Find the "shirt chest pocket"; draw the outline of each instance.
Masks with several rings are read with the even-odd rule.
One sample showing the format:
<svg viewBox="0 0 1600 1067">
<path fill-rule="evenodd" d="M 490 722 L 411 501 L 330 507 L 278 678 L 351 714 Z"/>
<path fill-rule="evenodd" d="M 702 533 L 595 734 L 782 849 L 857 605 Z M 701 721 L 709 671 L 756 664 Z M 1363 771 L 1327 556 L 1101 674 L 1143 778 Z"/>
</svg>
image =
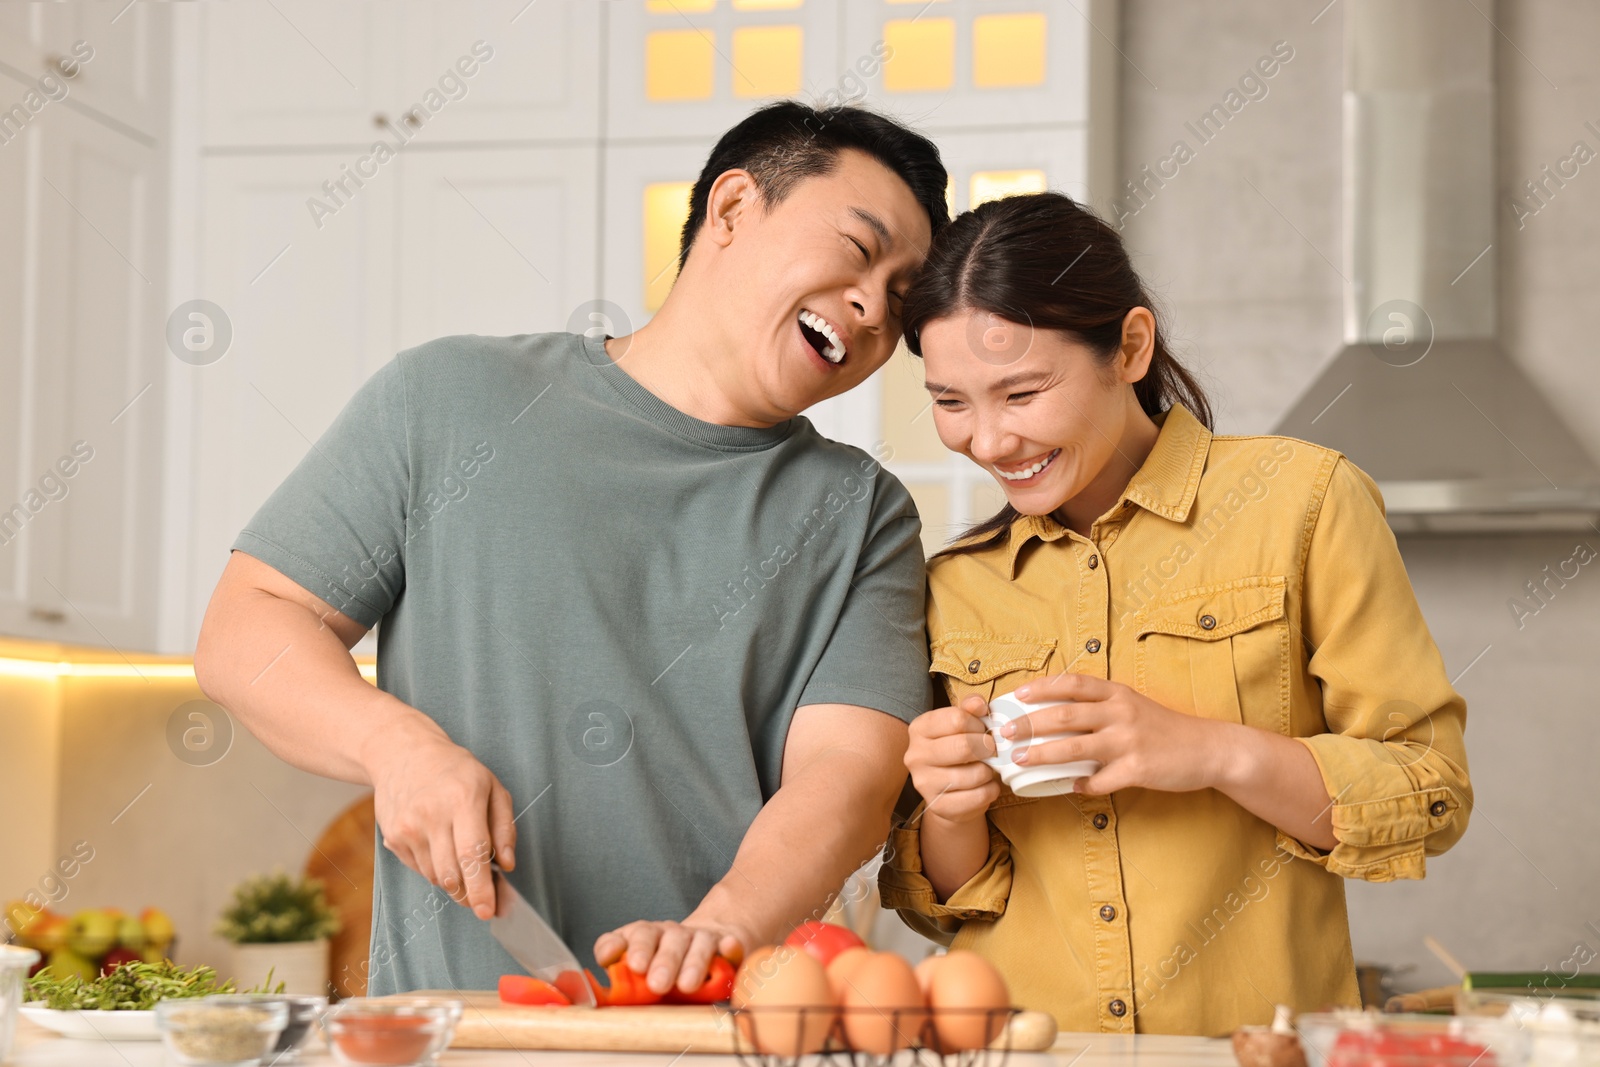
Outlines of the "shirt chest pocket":
<svg viewBox="0 0 1600 1067">
<path fill-rule="evenodd" d="M 1056 645 L 1055 639 L 998 636 L 979 632 L 948 632 L 932 644 L 930 671 L 953 706 L 969 695 L 977 694 L 986 700 L 1009 692 L 1028 681 L 1047 673 Z"/>
<path fill-rule="evenodd" d="M 1230 722 L 1240 722 L 1281 733 L 1288 734 L 1289 670 L 1289 630 L 1285 607 L 1286 583 L 1282 576 L 1258 576 L 1176 593 L 1158 601 L 1140 615 L 1137 634 L 1136 689 L 1174 710 Z"/>
</svg>

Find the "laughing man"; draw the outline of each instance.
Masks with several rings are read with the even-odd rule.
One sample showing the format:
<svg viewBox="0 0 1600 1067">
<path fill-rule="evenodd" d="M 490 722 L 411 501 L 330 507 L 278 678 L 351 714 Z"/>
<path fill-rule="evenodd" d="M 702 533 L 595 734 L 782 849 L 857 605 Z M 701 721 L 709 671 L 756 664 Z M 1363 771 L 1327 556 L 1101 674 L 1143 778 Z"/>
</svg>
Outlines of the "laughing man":
<svg viewBox="0 0 1600 1067">
<path fill-rule="evenodd" d="M 799 413 L 862 382 L 888 359 L 900 337 L 900 297 L 946 215 L 946 173 L 930 141 L 868 110 L 781 103 L 757 111 L 720 139 L 693 188 L 675 287 L 648 326 L 605 340 L 568 334 L 446 337 L 404 352 L 370 379 L 239 536 L 203 622 L 195 664 L 201 686 L 280 757 L 308 771 L 373 787 L 379 826 L 370 992 L 489 987 L 516 966 L 480 921 L 494 912 L 490 852 L 569 944 L 603 964 L 623 959 L 657 991 L 696 988 L 716 952 L 734 958 L 808 918 L 883 841 L 903 778 L 908 721 L 928 706 L 919 521 L 907 491 L 866 452 L 822 438 Z M 377 688 L 364 683 L 348 650 L 381 619 Z"/>
</svg>

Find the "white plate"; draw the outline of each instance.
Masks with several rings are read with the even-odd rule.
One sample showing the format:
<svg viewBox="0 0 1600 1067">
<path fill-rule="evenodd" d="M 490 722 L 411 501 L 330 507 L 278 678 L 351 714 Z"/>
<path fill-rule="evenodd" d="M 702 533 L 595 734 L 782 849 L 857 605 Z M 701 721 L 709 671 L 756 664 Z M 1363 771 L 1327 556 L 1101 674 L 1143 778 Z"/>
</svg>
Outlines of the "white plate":
<svg viewBox="0 0 1600 1067">
<path fill-rule="evenodd" d="M 19 1009 L 22 1017 L 66 1037 L 93 1040 L 159 1040 L 154 1010 L 57 1010 L 31 1004 L 23 1004 Z"/>
</svg>

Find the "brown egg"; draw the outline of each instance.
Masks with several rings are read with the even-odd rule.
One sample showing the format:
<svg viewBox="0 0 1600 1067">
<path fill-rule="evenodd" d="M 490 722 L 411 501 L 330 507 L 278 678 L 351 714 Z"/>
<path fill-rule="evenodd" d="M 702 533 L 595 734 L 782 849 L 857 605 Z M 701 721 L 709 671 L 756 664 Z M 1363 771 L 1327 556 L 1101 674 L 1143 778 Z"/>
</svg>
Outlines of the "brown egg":
<svg viewBox="0 0 1600 1067">
<path fill-rule="evenodd" d="M 842 1000 L 845 1033 L 851 1047 L 883 1056 L 922 1043 L 927 1014 L 921 990 L 911 966 L 905 959 L 891 952 L 876 952 L 851 969 Z"/>
<path fill-rule="evenodd" d="M 914 966 L 914 973 L 917 979 L 925 1000 L 929 999 L 932 975 L 945 958 L 944 953 L 936 953 L 926 957 Z"/>
<path fill-rule="evenodd" d="M 1009 1007 L 1009 993 L 1003 977 L 995 967 L 977 953 L 965 949 L 949 952 L 933 971 L 929 988 L 929 1001 L 933 1011 L 934 1028 L 942 1051 L 950 1052 L 988 1047 L 1002 1032 L 1007 1016 L 1000 1010 Z"/>
<path fill-rule="evenodd" d="M 836 1009 L 824 966 L 801 948 L 778 946 L 758 949 L 747 957 L 737 973 L 731 1000 L 742 1036 L 761 1052 L 784 1056 L 796 1056 L 820 1052 L 836 1019 Z"/>
<path fill-rule="evenodd" d="M 850 976 L 858 965 L 873 955 L 872 950 L 859 946 L 853 946 L 839 953 L 825 968 L 835 1004 L 842 1004 L 844 991 L 848 986 Z"/>
</svg>

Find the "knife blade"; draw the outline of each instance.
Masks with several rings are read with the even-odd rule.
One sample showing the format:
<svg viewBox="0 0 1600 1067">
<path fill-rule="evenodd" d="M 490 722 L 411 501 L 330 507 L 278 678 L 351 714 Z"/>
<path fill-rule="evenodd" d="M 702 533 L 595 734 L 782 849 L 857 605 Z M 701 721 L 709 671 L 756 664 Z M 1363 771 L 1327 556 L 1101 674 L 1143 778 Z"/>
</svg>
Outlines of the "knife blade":
<svg viewBox="0 0 1600 1067">
<path fill-rule="evenodd" d="M 489 922 L 490 932 L 513 959 L 533 976 L 553 984 L 562 972 L 570 971 L 582 978 L 582 969 L 571 950 L 531 904 L 513 887 L 499 865 L 491 865 L 496 898 L 496 914 Z M 571 996 L 576 989 L 575 1005 L 596 1007 L 593 991 L 586 980 L 568 983 L 571 988 L 562 990 Z"/>
</svg>

